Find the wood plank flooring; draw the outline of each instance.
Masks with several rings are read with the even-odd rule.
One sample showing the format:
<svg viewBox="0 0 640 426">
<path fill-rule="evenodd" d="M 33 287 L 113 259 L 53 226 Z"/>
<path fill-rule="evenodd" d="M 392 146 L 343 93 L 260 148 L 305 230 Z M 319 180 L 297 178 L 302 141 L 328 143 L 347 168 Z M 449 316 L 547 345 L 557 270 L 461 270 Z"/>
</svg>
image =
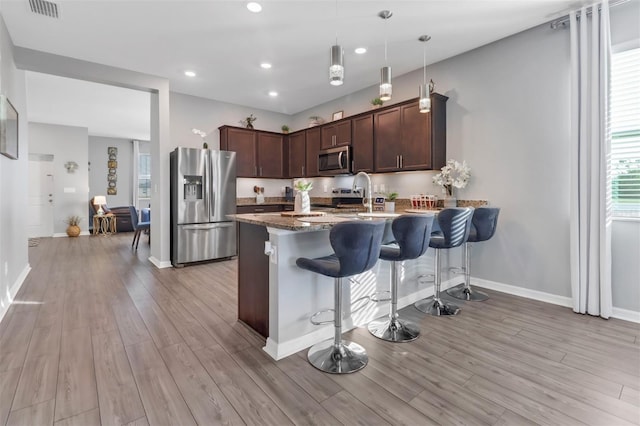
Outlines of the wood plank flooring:
<svg viewBox="0 0 640 426">
<path fill-rule="evenodd" d="M 265 340 L 237 321 L 236 261 L 201 264 L 178 269 L 157 269 L 148 262 L 149 247 L 143 243 L 136 252 L 130 248 L 132 234 L 40 240 L 39 246 L 28 248 L 32 270 L 0 326 L 0 425 L 288 425 L 542 425 L 640 425 L 640 324 L 576 315 L 569 309 L 491 291 L 489 300 L 482 303 L 461 303 L 462 314 L 449 318 L 431 318 L 408 306 L 400 314 L 420 324 L 422 335 L 416 342 L 395 345 L 373 338 L 364 328 L 351 331 L 344 336 L 365 346 L 371 361 L 362 372 L 341 376 L 323 374 L 306 363 L 306 350 L 276 363 L 261 350 Z"/>
</svg>

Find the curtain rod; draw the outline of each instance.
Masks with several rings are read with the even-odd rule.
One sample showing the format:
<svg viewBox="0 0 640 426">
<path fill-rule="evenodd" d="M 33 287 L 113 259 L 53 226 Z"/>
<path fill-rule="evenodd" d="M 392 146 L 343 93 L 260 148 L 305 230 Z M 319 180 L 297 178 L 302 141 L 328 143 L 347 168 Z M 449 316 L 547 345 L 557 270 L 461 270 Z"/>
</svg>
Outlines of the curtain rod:
<svg viewBox="0 0 640 426">
<path fill-rule="evenodd" d="M 550 23 L 550 27 L 553 29 L 566 28 L 569 24 L 569 14 L 555 20 Z M 609 8 L 614 7 L 624 3 L 626 3 L 630 0 L 613 0 L 609 2 Z M 590 6 L 586 12 L 587 16 L 592 14 L 592 10 L 594 6 Z M 601 6 L 598 6 L 598 10 L 600 10 Z M 576 15 L 579 17 L 579 13 Z"/>
</svg>

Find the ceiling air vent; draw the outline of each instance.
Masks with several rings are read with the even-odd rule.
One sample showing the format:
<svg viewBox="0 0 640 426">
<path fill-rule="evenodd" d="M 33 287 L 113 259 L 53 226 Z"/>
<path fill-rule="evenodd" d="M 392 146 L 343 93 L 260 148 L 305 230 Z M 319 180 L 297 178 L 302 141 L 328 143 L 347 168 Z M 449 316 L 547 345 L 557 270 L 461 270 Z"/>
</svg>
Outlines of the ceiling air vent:
<svg viewBox="0 0 640 426">
<path fill-rule="evenodd" d="M 32 12 L 35 13 L 54 18 L 59 18 L 58 11 L 58 5 L 52 2 L 44 0 L 29 0 L 30 7 Z"/>
</svg>

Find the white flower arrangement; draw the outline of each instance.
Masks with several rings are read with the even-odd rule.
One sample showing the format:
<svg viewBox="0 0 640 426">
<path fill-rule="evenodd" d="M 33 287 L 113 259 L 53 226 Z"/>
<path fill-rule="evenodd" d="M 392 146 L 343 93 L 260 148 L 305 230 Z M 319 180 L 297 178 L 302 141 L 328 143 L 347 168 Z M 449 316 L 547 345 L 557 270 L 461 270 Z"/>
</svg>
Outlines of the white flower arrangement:
<svg viewBox="0 0 640 426">
<path fill-rule="evenodd" d="M 469 180 L 471 171 L 465 160 L 461 163 L 455 160 L 451 159 L 447 161 L 445 166 L 441 168 L 441 172 L 433 177 L 433 183 L 443 187 L 449 197 L 453 195 L 453 187 L 458 188 L 465 188 Z"/>
<path fill-rule="evenodd" d="M 313 187 L 311 181 L 307 181 L 306 179 L 300 179 L 295 182 L 294 187 L 297 191 L 306 192 L 310 191 Z"/>
</svg>

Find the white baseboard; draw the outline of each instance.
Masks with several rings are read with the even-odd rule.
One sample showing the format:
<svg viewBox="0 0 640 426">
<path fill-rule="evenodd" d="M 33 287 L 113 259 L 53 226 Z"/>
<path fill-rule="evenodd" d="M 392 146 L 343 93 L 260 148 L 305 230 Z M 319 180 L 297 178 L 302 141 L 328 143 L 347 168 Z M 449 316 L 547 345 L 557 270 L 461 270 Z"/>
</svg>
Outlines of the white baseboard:
<svg viewBox="0 0 640 426">
<path fill-rule="evenodd" d="M 573 303 L 572 298 L 560 296 L 506 284 L 472 277 L 471 282 L 472 286 L 476 286 L 506 293 L 531 299 L 545 302 L 566 307 L 573 308 Z M 612 313 L 611 317 L 636 323 L 640 323 L 640 312 L 613 307 Z"/>
<path fill-rule="evenodd" d="M 26 279 L 26 278 L 31 270 L 30 264 L 27 264 L 23 270 L 19 275 L 14 283 L 9 287 L 8 294 L 8 303 L 5 307 L 0 303 L 0 322 L 3 319 L 15 297 Z"/>
<path fill-rule="evenodd" d="M 71 238 L 66 233 L 54 233 L 53 236 L 55 238 L 63 237 L 67 238 Z M 89 236 L 93 234 L 89 231 L 81 231 L 80 236 Z"/>
<path fill-rule="evenodd" d="M 165 268 L 169 268 L 173 266 L 171 262 L 169 261 L 161 261 L 153 256 L 151 256 L 147 259 L 155 266 L 160 269 Z"/>
<path fill-rule="evenodd" d="M 611 317 L 632 322 L 636 323 L 640 323 L 640 312 L 619 308 L 613 307 Z"/>
</svg>

